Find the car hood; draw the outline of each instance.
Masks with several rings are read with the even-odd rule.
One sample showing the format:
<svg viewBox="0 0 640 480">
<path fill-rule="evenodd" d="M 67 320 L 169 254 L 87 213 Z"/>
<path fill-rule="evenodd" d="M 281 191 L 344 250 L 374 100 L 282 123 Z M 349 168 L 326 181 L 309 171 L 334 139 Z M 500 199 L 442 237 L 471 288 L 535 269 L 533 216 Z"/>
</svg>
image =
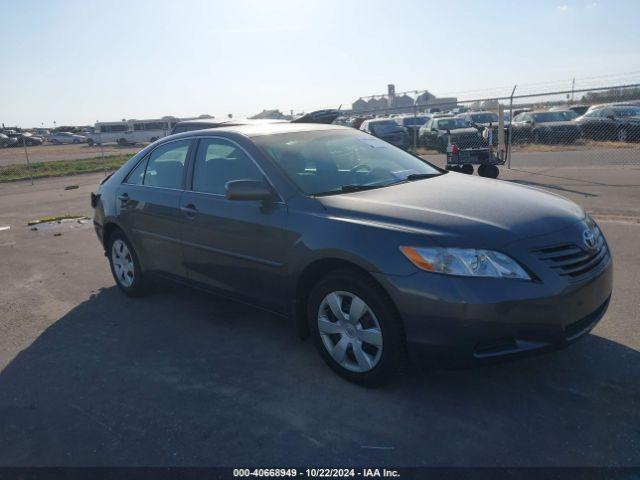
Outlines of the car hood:
<svg viewBox="0 0 640 480">
<path fill-rule="evenodd" d="M 583 219 L 585 214 L 583 209 L 568 199 L 535 188 L 527 187 L 508 182 L 488 179 L 451 172 L 437 177 L 370 190 L 317 198 L 334 219 L 364 224 L 412 233 L 428 235 L 438 244 L 449 246 L 471 246 L 481 248 L 496 248 L 520 239 L 549 233 L 568 227 Z"/>
</svg>

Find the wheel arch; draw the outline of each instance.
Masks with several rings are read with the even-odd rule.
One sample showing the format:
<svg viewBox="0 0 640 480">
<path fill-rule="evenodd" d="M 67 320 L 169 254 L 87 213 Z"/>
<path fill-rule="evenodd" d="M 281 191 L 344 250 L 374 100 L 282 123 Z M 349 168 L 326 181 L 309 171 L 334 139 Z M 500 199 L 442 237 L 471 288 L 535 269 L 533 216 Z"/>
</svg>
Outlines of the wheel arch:
<svg viewBox="0 0 640 480">
<path fill-rule="evenodd" d="M 310 333 L 308 328 L 306 311 L 308 299 L 312 289 L 317 282 L 325 276 L 332 272 L 340 270 L 351 270 L 365 277 L 378 287 L 389 303 L 395 311 L 401 321 L 398 308 L 392 298 L 381 283 L 366 269 L 354 262 L 340 258 L 334 257 L 329 258 L 324 258 L 315 260 L 305 266 L 298 276 L 295 283 L 294 298 L 292 310 L 293 321 L 298 335 L 301 339 L 308 337 Z"/>
</svg>

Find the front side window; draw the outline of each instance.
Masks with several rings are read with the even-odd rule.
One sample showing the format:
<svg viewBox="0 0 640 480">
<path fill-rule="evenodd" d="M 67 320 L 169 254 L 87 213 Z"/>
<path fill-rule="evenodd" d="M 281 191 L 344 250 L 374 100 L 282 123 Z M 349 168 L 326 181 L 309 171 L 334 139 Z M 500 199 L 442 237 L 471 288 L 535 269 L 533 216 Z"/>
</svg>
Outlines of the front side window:
<svg viewBox="0 0 640 480">
<path fill-rule="evenodd" d="M 252 180 L 263 181 L 264 177 L 256 165 L 244 151 L 225 139 L 204 139 L 200 141 L 196 156 L 193 177 L 193 191 L 224 195 L 226 190 L 226 185 L 229 181 L 240 180 Z"/>
<path fill-rule="evenodd" d="M 151 154 L 149 158 L 143 182 L 144 185 L 178 189 L 181 188 L 184 168 L 190 144 L 190 140 L 182 140 L 184 141 L 169 142 L 155 149 Z"/>
<path fill-rule="evenodd" d="M 405 181 L 412 175 L 439 175 L 440 171 L 426 162 L 380 139 L 355 131 L 351 132 L 328 130 L 318 131 L 288 133 L 253 137 L 254 142 L 266 153 L 269 158 L 281 168 L 300 190 L 310 195 L 336 193 L 358 188 L 378 188 Z"/>
</svg>

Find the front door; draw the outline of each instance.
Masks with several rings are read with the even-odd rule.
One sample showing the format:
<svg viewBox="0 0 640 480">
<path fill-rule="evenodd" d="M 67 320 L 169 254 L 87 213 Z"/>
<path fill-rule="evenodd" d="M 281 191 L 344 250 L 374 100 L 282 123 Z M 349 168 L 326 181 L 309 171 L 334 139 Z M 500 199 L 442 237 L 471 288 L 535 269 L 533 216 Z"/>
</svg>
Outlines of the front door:
<svg viewBox="0 0 640 480">
<path fill-rule="evenodd" d="M 259 168 L 241 147 L 223 138 L 204 138 L 199 141 L 193 168 L 192 188 L 182 195 L 180 205 L 182 213 L 188 224 L 183 231 L 184 262 L 191 280 L 238 298 L 248 300 L 278 311 L 285 311 L 284 290 L 284 281 L 286 257 L 286 235 L 287 207 L 275 197 L 272 202 L 228 200 L 225 196 L 225 186 L 228 181 L 245 179 L 267 181 Z"/>
</svg>

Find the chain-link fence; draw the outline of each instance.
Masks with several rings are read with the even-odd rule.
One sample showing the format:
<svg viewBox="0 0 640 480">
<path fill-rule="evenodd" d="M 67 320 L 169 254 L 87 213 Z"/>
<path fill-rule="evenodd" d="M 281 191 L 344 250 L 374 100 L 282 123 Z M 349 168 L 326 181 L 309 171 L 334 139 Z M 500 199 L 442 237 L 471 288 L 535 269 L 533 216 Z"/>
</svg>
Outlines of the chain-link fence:
<svg viewBox="0 0 640 480">
<path fill-rule="evenodd" d="M 353 103 L 350 109 L 343 109 L 334 123 L 361 129 L 406 149 L 428 157 L 432 161 L 443 164 L 446 152 L 488 149 L 491 155 L 504 153 L 505 164 L 510 167 L 533 166 L 640 165 L 640 82 L 598 87 L 588 80 L 549 90 L 535 84 L 524 87 L 506 87 L 492 90 L 492 95 L 476 96 L 474 92 L 436 96 L 426 91 L 403 92 L 396 94 L 391 87 L 388 94 L 360 98 Z M 90 145 L 79 140 L 56 138 L 49 133 L 16 128 L 3 128 L 0 140 L 0 182 L 22 179 L 26 180 L 85 172 L 109 172 L 114 170 L 140 149 L 142 145 L 119 145 L 115 142 Z"/>
<path fill-rule="evenodd" d="M 114 143 L 103 145 L 89 145 L 81 139 L 57 137 L 53 134 L 46 134 L 13 127 L 3 129 L 0 138 L 0 183 L 21 180 L 33 181 L 38 179 L 82 173 L 99 172 L 106 174 L 116 169 L 142 147 L 139 145 L 118 145 Z"/>
<path fill-rule="evenodd" d="M 574 82 L 568 90 L 538 91 L 529 88 L 520 94 L 516 86 L 501 95 L 480 98 L 462 99 L 455 97 L 439 98 L 425 92 L 417 92 L 364 97 L 354 102 L 351 110 L 345 110 L 335 123 L 361 129 L 397 145 L 414 151 L 435 161 L 445 159 L 444 155 L 453 148 L 458 150 L 488 149 L 495 153 L 503 148 L 507 153 L 507 166 L 539 166 L 640 165 L 640 84 L 577 88 Z M 501 126 L 505 135 L 499 134 Z"/>
</svg>

